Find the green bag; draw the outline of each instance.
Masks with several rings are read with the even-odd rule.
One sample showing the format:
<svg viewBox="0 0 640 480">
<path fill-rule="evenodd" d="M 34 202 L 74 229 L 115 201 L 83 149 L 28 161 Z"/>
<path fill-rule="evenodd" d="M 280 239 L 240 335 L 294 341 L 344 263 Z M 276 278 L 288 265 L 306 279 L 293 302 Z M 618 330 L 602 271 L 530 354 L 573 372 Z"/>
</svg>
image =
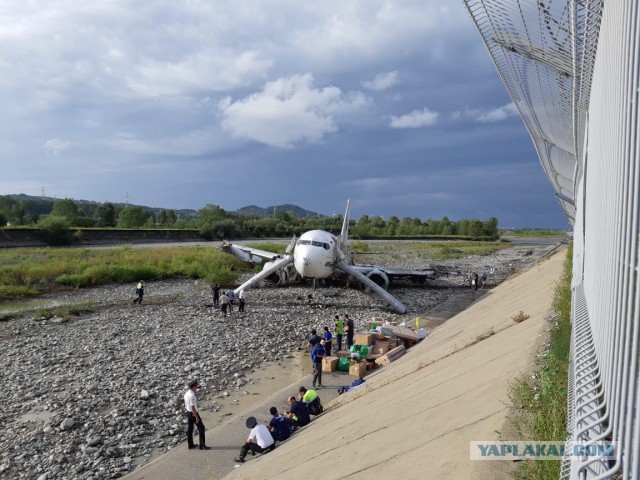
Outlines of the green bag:
<svg viewBox="0 0 640 480">
<path fill-rule="evenodd" d="M 361 358 L 366 358 L 369 352 L 368 347 L 364 345 L 355 345 L 355 344 L 350 347 L 350 351 L 352 352 L 359 353 L 359 354 Z"/>
<path fill-rule="evenodd" d="M 339 359 L 338 364 L 338 370 L 341 371 L 349 371 L 350 365 L 350 359 L 346 357 L 344 357 Z"/>
</svg>

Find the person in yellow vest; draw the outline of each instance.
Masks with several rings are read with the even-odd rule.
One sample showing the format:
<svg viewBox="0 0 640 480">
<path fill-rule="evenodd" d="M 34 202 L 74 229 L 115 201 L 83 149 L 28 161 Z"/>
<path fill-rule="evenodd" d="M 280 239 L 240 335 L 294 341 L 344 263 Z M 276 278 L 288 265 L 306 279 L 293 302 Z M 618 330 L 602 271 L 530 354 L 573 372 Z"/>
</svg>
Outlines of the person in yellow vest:
<svg viewBox="0 0 640 480">
<path fill-rule="evenodd" d="M 344 332 L 344 324 L 343 320 L 340 319 L 339 315 L 335 315 L 334 319 L 335 323 L 335 329 L 337 344 L 337 351 L 341 351 L 342 349 L 342 339 Z"/>
<path fill-rule="evenodd" d="M 324 411 L 320 398 L 315 390 L 308 390 L 304 387 L 301 386 L 299 389 L 299 396 L 302 402 L 306 404 L 308 410 L 311 415 L 318 415 Z"/>
<path fill-rule="evenodd" d="M 143 280 L 140 280 L 137 285 L 136 289 L 136 293 L 137 297 L 133 302 L 134 304 L 137 303 L 141 304 L 143 299 L 144 291 L 144 284 Z"/>
</svg>

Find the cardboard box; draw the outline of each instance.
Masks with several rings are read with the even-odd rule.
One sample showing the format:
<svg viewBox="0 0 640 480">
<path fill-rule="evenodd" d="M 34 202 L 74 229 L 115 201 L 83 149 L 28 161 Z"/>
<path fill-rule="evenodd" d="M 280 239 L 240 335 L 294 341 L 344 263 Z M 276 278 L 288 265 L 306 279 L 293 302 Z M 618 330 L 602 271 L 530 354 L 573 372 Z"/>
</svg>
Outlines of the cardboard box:
<svg viewBox="0 0 640 480">
<path fill-rule="evenodd" d="M 338 357 L 326 357 L 323 359 L 322 366 L 322 371 L 325 372 L 332 372 L 337 370 L 338 366 Z"/>
<path fill-rule="evenodd" d="M 389 351 L 389 352 L 375 360 L 375 363 L 380 366 L 383 366 L 393 362 L 405 354 L 406 350 L 403 344 L 397 347 Z"/>
<path fill-rule="evenodd" d="M 374 342 L 372 333 L 361 333 L 355 335 L 355 344 L 358 345 L 366 345 L 366 346 L 370 345 Z"/>
<path fill-rule="evenodd" d="M 351 352 L 349 351 L 342 350 L 342 351 L 335 352 L 335 356 L 339 358 L 351 357 Z"/>
<path fill-rule="evenodd" d="M 383 341 L 379 340 L 375 342 L 375 343 L 371 353 L 374 354 L 386 354 L 390 349 L 390 342 L 388 341 Z"/>
<path fill-rule="evenodd" d="M 360 378 L 364 376 L 366 372 L 366 362 L 362 361 L 352 361 L 349 370 L 349 375 L 353 376 L 360 377 Z"/>
</svg>

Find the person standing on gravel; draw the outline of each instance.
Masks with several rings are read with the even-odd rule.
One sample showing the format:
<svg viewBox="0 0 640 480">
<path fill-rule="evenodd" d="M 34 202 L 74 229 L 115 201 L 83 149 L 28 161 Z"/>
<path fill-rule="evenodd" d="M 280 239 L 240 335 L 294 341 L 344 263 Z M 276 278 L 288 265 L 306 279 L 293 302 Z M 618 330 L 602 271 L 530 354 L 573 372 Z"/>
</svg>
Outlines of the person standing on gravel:
<svg viewBox="0 0 640 480">
<path fill-rule="evenodd" d="M 196 446 L 193 441 L 193 435 L 194 425 L 197 425 L 199 436 L 199 450 L 208 450 L 211 448 L 205 445 L 205 427 L 199 414 L 198 407 L 197 398 L 195 393 L 199 386 L 198 381 L 196 380 L 191 380 L 188 385 L 188 389 L 184 396 L 184 400 L 188 423 L 187 430 L 187 440 L 189 449 L 194 449 Z"/>
<path fill-rule="evenodd" d="M 242 291 L 241 289 L 238 295 L 239 306 L 238 307 L 238 312 L 244 312 L 245 300 L 245 293 L 244 288 Z"/>
<path fill-rule="evenodd" d="M 339 315 L 335 315 L 334 319 L 335 323 L 335 329 L 337 344 L 337 351 L 341 351 L 342 349 L 342 341 L 344 330 L 344 322 L 340 319 Z"/>
<path fill-rule="evenodd" d="M 348 351 L 354 343 L 354 329 L 355 331 L 354 320 L 350 319 L 348 314 L 345 314 L 344 317 L 346 321 L 345 332 L 346 330 L 346 347 Z"/>
<path fill-rule="evenodd" d="M 137 298 L 133 300 L 134 305 L 136 303 L 141 304 L 143 299 L 144 293 L 144 284 L 143 280 L 140 280 L 137 285 L 136 288 L 136 294 Z"/>
<path fill-rule="evenodd" d="M 221 311 L 222 313 L 226 318 L 227 314 L 227 308 L 228 308 L 230 304 L 230 300 L 226 293 L 223 293 L 219 300 Z"/>
<path fill-rule="evenodd" d="M 220 292 L 220 288 L 219 284 L 216 284 L 212 286 L 211 291 L 212 289 L 213 303 L 214 307 L 218 307 L 219 305 Z"/>
</svg>

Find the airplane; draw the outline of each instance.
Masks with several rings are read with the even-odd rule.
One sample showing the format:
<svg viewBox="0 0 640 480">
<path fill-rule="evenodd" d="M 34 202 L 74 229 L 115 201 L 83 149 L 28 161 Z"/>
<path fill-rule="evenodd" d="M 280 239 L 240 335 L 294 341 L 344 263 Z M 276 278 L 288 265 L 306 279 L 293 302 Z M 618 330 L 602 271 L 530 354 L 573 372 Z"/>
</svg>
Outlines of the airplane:
<svg viewBox="0 0 640 480">
<path fill-rule="evenodd" d="M 350 202 L 348 200 L 341 232 L 338 236 L 324 230 L 313 230 L 305 232 L 298 239 L 294 236 L 283 255 L 233 244 L 224 241 L 218 250 L 231 254 L 243 260 L 258 264 L 267 260 L 261 272 L 257 274 L 234 290 L 236 296 L 242 290 L 249 288 L 266 279 L 273 281 L 277 285 L 285 285 L 301 277 L 313 280 L 314 284 L 317 280 L 345 274 L 360 281 L 365 286 L 367 291 L 372 291 L 385 300 L 397 313 L 406 313 L 406 307 L 386 290 L 393 279 L 406 278 L 422 283 L 428 279 L 436 278 L 440 273 L 437 268 L 412 270 L 406 269 L 391 269 L 374 265 L 354 264 L 353 254 L 348 252 L 348 237 Z"/>
</svg>

